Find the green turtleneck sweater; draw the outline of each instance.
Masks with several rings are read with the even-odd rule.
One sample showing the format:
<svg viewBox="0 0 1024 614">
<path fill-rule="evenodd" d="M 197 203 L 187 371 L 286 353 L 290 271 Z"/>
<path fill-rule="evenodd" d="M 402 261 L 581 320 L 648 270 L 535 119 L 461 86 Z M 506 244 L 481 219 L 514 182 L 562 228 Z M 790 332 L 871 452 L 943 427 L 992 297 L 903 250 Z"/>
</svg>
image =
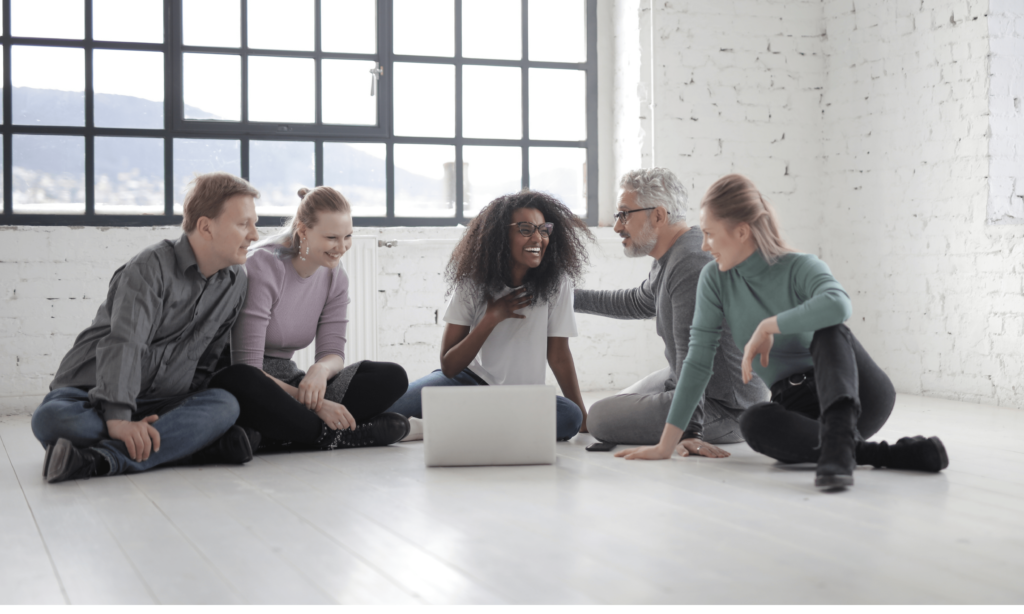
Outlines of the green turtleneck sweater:
<svg viewBox="0 0 1024 614">
<path fill-rule="evenodd" d="M 775 316 L 781 333 L 775 335 L 767 367 L 762 367 L 759 358 L 753 359 L 752 368 L 768 386 L 784 378 L 813 368 L 810 346 L 814 331 L 842 323 L 850 317 L 852 308 L 849 296 L 832 275 L 827 265 L 812 254 L 787 253 L 770 266 L 758 250 L 753 255 L 728 271 L 720 271 L 716 262 L 709 262 L 701 272 L 697 288 L 696 307 L 690 331 L 689 345 L 667 421 L 681 429 L 685 429 L 712 374 L 712 365 L 722 330 L 723 320 L 728 323 L 737 346 L 742 349 L 763 320 Z"/>
</svg>

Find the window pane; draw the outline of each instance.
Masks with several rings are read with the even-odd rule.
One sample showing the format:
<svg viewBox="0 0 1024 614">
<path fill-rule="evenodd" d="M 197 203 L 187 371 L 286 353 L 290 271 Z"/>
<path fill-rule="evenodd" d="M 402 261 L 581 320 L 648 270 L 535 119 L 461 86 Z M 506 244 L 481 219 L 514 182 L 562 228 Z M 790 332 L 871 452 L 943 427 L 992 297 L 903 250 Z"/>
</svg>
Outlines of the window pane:
<svg viewBox="0 0 1024 614">
<path fill-rule="evenodd" d="M 321 0 L 321 50 L 328 52 L 376 54 L 376 0 Z"/>
<path fill-rule="evenodd" d="M 261 198 L 256 201 L 258 214 L 269 216 L 293 216 L 299 203 L 298 190 L 303 187 L 310 188 L 315 187 L 314 146 L 311 142 L 263 141 L 250 141 L 250 181 L 261 193 Z"/>
<path fill-rule="evenodd" d="M 497 138 L 518 139 L 522 138 L 522 74 L 520 68 L 464 65 L 463 70 L 463 136 L 470 138 Z"/>
<path fill-rule="evenodd" d="M 530 149 L 530 185 L 532 189 L 551 193 L 575 213 L 581 216 L 585 215 L 587 198 L 586 187 L 586 150 L 579 148 L 550 148 L 536 147 Z"/>
<path fill-rule="evenodd" d="M 385 173 L 386 145 L 382 143 L 324 143 L 324 184 L 338 189 L 347 199 L 352 207 L 353 216 L 363 216 L 384 217 L 386 213 L 386 190 Z"/>
<path fill-rule="evenodd" d="M 163 2 L 159 0 L 93 0 L 93 38 L 99 40 L 156 43 L 163 43 Z"/>
<path fill-rule="evenodd" d="M 455 137 L 455 69 L 453 65 L 394 63 L 394 110 L 395 134 L 405 136 Z"/>
<path fill-rule="evenodd" d="M 163 109 L 164 91 L 164 53 L 148 52 L 103 50 L 97 49 L 94 53 L 93 81 L 94 85 L 94 124 L 99 127 L 163 129 L 164 125 Z"/>
<path fill-rule="evenodd" d="M 183 58 L 185 119 L 203 119 L 239 121 L 241 117 L 241 79 L 240 56 L 184 53 Z"/>
<path fill-rule="evenodd" d="M 174 204 L 174 212 L 179 215 L 182 213 L 182 203 L 189 184 L 196 175 L 217 171 L 227 172 L 237 176 L 241 176 L 240 143 L 236 140 L 188 139 L 175 139 L 173 144 Z"/>
<path fill-rule="evenodd" d="M 464 57 L 520 60 L 522 55 L 522 43 L 521 20 L 522 13 L 521 0 L 462 0 L 462 48 Z"/>
<path fill-rule="evenodd" d="M 568 140 L 577 141 L 586 139 L 586 76 L 583 71 L 573 70 L 541 69 L 530 69 L 530 93 L 529 97 L 530 111 L 529 137 L 533 140 Z"/>
<path fill-rule="evenodd" d="M 492 200 L 502 195 L 517 192 L 522 188 L 522 150 L 518 147 L 487 147 L 467 146 L 463 148 L 464 172 L 464 217 L 473 217 Z"/>
<path fill-rule="evenodd" d="M 183 0 L 183 45 L 240 48 L 240 0 Z"/>
<path fill-rule="evenodd" d="M 250 121 L 313 123 L 315 119 L 315 68 L 314 59 L 249 56 L 249 83 L 248 100 Z"/>
<path fill-rule="evenodd" d="M 455 209 L 455 147 L 440 145 L 414 145 L 396 144 L 394 148 L 395 180 L 395 215 L 399 217 L 454 217 Z"/>
<path fill-rule="evenodd" d="M 64 126 L 81 126 L 85 125 L 84 108 L 84 50 L 46 47 L 13 46 L 12 50 L 13 122 L 17 124 L 30 124 Z"/>
<path fill-rule="evenodd" d="M 373 77 L 370 72 L 378 64 L 374 61 L 346 60 L 326 60 L 322 60 L 322 114 L 323 122 L 329 124 L 364 125 L 377 125 L 377 96 L 369 96 Z"/>
<path fill-rule="evenodd" d="M 84 39 L 84 0 L 11 0 L 12 36 L 72 39 Z"/>
<path fill-rule="evenodd" d="M 85 158 L 84 137 L 69 136 L 23 135 L 15 134 L 12 142 L 13 156 L 13 209 L 15 213 L 57 213 L 80 214 L 85 212 Z"/>
<path fill-rule="evenodd" d="M 95 196 L 95 213 L 100 214 L 164 214 L 164 140 L 156 138 L 132 138 L 96 137 L 94 142 L 95 154 L 94 190 Z"/>
<path fill-rule="evenodd" d="M 586 62 L 586 23 L 585 0 L 529 0 L 528 10 L 529 14 L 529 59 L 535 61 Z"/>
<path fill-rule="evenodd" d="M 314 7 L 313 0 L 289 0 L 286 6 L 279 0 L 248 0 L 247 9 L 247 44 L 249 48 L 262 49 L 277 49 L 310 51 L 314 50 Z"/>
<path fill-rule="evenodd" d="M 393 21 L 393 49 L 395 54 L 454 57 L 454 0 L 394 0 Z"/>
</svg>

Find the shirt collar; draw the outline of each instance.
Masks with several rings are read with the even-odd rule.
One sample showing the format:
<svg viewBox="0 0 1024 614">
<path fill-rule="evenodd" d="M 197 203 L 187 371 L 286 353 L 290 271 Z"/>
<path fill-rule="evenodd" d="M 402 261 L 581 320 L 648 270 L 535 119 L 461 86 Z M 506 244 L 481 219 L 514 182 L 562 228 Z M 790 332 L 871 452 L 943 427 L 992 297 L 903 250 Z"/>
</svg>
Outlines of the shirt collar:
<svg viewBox="0 0 1024 614">
<path fill-rule="evenodd" d="M 177 268 L 184 275 L 190 268 L 195 267 L 196 272 L 202 277 L 195 254 L 188 239 L 187 233 L 183 233 L 174 243 L 174 250 Z M 234 282 L 237 276 L 240 267 L 236 265 L 232 265 L 215 273 L 212 277 L 217 277 L 226 270 L 231 277 L 231 281 Z"/>
<path fill-rule="evenodd" d="M 739 276 L 745 279 L 749 279 L 760 275 L 767 271 L 770 266 L 764 258 L 759 249 L 755 249 L 752 255 L 739 264 L 735 266 L 733 270 L 735 270 Z"/>
</svg>

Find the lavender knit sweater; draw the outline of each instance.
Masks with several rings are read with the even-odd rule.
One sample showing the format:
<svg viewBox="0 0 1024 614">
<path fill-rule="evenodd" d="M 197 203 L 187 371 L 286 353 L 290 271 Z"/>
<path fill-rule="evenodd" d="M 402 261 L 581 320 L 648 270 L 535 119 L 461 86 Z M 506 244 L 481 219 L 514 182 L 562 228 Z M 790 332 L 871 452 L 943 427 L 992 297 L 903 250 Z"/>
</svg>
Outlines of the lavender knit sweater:
<svg viewBox="0 0 1024 614">
<path fill-rule="evenodd" d="M 332 353 L 344 357 L 346 338 L 349 278 L 341 266 L 334 270 L 321 267 L 309 278 L 301 278 L 290 262 L 278 257 L 273 247 L 254 249 L 246 263 L 248 286 L 246 301 L 232 331 L 231 348 L 232 364 L 246 364 L 260 369 L 264 369 L 264 357 L 291 359 L 295 351 L 303 349 L 316 339 L 316 361 Z"/>
</svg>

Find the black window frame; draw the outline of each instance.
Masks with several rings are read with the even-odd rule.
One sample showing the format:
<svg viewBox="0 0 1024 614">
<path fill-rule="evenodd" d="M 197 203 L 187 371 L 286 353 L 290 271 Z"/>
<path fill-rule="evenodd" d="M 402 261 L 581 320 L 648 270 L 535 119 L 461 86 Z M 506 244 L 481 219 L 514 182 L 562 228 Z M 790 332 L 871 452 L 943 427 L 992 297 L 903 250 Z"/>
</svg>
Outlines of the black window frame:
<svg viewBox="0 0 1024 614">
<path fill-rule="evenodd" d="M 75 226 L 152 226 L 179 225 L 182 217 L 174 214 L 173 139 L 239 140 L 242 176 L 249 179 L 249 145 L 252 140 L 313 142 L 315 151 L 315 185 L 324 184 L 324 142 L 386 144 L 386 217 L 355 216 L 355 226 L 452 226 L 469 222 L 464 215 L 463 146 L 515 146 L 522 150 L 522 185 L 530 186 L 529 159 L 530 147 L 560 147 L 585 149 L 587 209 L 584 218 L 591 227 L 597 225 L 598 154 L 597 97 L 597 0 L 585 0 L 587 61 L 579 63 L 529 61 L 529 0 L 522 0 L 522 59 L 516 60 L 462 58 L 461 22 L 462 0 L 454 0 L 455 53 L 453 57 L 393 55 L 391 0 L 377 0 L 377 55 L 321 52 L 320 0 L 315 0 L 315 44 L 313 52 L 247 49 L 246 0 L 240 0 L 241 48 L 195 47 L 182 45 L 182 0 L 163 0 L 164 43 L 139 43 L 96 41 L 92 38 L 93 0 L 83 0 L 85 40 L 14 37 L 11 33 L 11 0 L 0 0 L 3 17 L 3 126 L 3 208 L 0 225 Z M 320 59 L 375 59 L 384 71 L 378 83 L 378 125 L 373 127 L 247 122 L 248 56 L 313 57 L 316 65 L 315 120 L 321 119 Z M 84 127 L 13 125 L 11 58 L 13 45 L 85 49 L 85 123 Z M 85 214 L 41 214 L 13 213 L 13 140 L 15 134 L 81 136 L 85 141 Z M 164 56 L 164 129 L 101 128 L 94 126 L 93 53 L 96 49 L 163 52 Z M 156 215 L 95 214 L 94 140 L 97 136 L 162 138 L 164 143 L 164 213 Z M 455 65 L 455 137 L 448 138 L 394 136 L 393 131 L 393 66 L 395 62 Z M 521 139 L 484 139 L 462 137 L 462 67 L 468 65 L 521 67 L 523 132 Z M 395 217 L 395 144 L 455 145 L 455 217 Z M 529 139 L 529 68 L 545 68 L 583 70 L 586 81 L 586 141 L 545 141 Z M 242 122 L 184 121 L 183 78 L 183 52 L 242 55 Z M 259 226 L 281 226 L 287 217 L 260 216 Z"/>
</svg>

